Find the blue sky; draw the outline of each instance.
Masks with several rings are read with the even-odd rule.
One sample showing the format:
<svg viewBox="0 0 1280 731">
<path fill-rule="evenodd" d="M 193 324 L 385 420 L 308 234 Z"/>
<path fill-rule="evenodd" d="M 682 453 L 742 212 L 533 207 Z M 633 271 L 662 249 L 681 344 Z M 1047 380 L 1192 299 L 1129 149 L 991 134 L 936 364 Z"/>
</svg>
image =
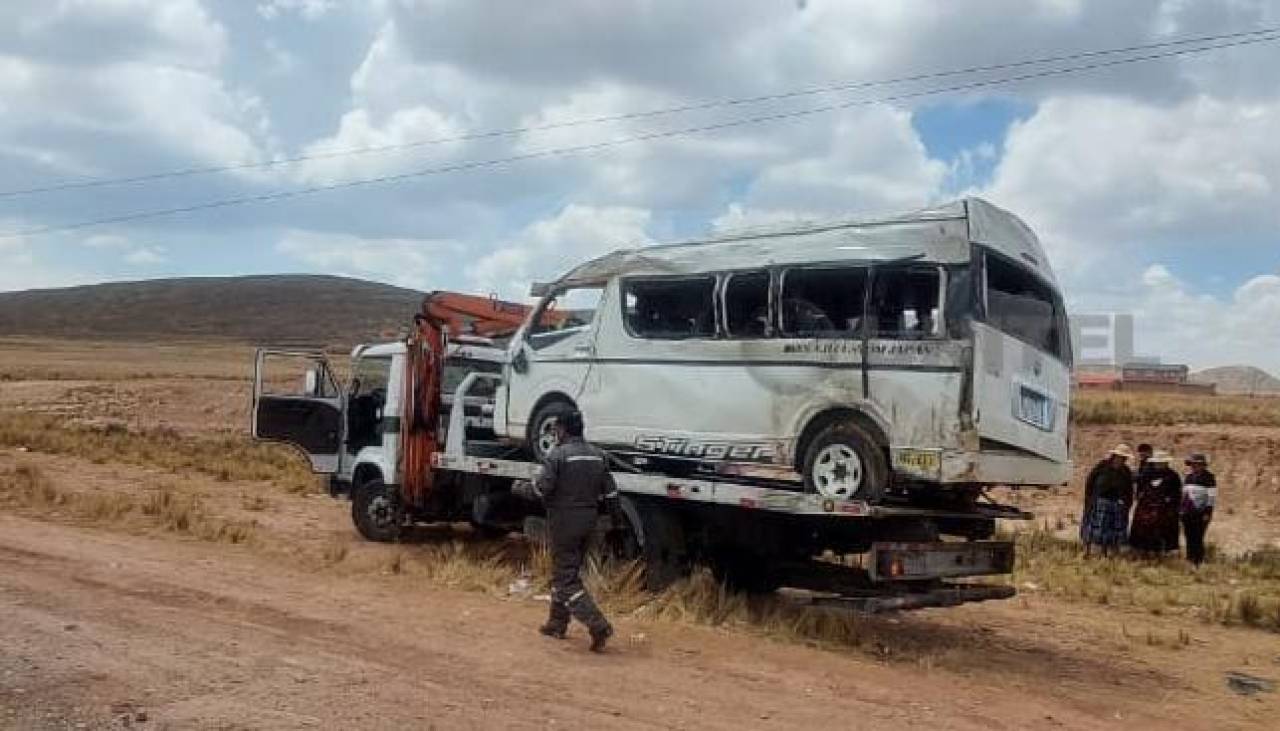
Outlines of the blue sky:
<svg viewBox="0 0 1280 731">
<path fill-rule="evenodd" d="M 453 288 L 517 296 L 529 283 L 603 251 L 782 217 L 820 217 L 911 209 L 961 195 L 982 195 L 1024 217 L 1043 238 L 1074 310 L 1134 312 L 1140 350 L 1205 366 L 1246 360 L 1280 372 L 1280 328 L 1259 327 L 1280 318 L 1280 78 L 1261 70 L 1280 66 L 1280 43 L 881 104 L 860 104 L 822 115 L 387 185 L 44 235 L 2 235 L 113 215 L 338 182 L 842 102 L 862 101 L 995 76 L 968 76 L 658 117 L 136 184 L 0 198 L 0 290 L 168 276 L 295 272 L 348 274 L 422 289 Z M 81 0 L 75 4 L 13 0 L 0 9 L 0 190 L 206 166 L 223 166 L 559 122 L 1188 37 L 1280 26 L 1278 0 L 1132 0 L 977 0 L 967 3 L 788 0 L 677 2 L 563 0 L 534 15 L 522 3 L 451 0 L 166 0 Z"/>
</svg>

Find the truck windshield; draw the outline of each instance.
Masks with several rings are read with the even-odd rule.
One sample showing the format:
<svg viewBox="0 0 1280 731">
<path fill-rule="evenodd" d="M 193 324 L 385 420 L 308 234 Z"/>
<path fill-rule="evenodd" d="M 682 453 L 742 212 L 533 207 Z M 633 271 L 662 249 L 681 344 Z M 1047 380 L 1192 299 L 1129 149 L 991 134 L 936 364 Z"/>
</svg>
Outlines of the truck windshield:
<svg viewBox="0 0 1280 731">
<path fill-rule="evenodd" d="M 986 253 L 985 258 L 986 280 L 986 322 L 1001 331 L 1039 349 L 1063 362 L 1069 361 L 1070 348 L 1066 316 L 1061 297 L 1052 287 L 1026 268 L 1002 257 Z"/>
</svg>

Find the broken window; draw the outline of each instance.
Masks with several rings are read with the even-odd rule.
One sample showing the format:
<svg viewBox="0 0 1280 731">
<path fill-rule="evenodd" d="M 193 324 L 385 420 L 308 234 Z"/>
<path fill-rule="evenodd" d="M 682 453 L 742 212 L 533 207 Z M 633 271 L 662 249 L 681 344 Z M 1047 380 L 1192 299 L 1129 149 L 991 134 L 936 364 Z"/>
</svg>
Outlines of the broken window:
<svg viewBox="0 0 1280 731">
<path fill-rule="evenodd" d="M 881 338 L 910 339 L 934 337 L 940 334 L 940 313 L 939 309 L 940 277 L 937 268 L 917 266 L 891 266 L 875 269 L 872 300 L 875 313 L 873 336 Z"/>
<path fill-rule="evenodd" d="M 869 271 L 864 267 L 793 269 L 784 273 L 781 298 L 782 331 L 788 336 L 815 337 L 857 337 L 860 332 Z"/>
<path fill-rule="evenodd" d="M 1025 268 L 999 257 L 988 254 L 985 258 L 986 276 L 986 319 L 988 324 L 1045 352 L 1064 360 L 1069 350 L 1069 337 L 1064 309 L 1060 299 L 1051 287 Z"/>
<path fill-rule="evenodd" d="M 677 339 L 715 336 L 716 329 L 714 299 L 715 279 L 711 277 L 692 278 L 663 278 L 631 280 L 624 283 L 624 317 L 628 329 L 635 337 L 661 339 Z"/>
<path fill-rule="evenodd" d="M 538 319 L 529 329 L 528 342 L 536 351 L 587 330 L 594 321 L 595 314 L 603 295 L 603 288 L 599 286 L 569 288 L 561 291 L 543 305 L 539 312 Z"/>
<path fill-rule="evenodd" d="M 769 303 L 770 277 L 768 272 L 733 273 L 727 280 L 724 293 L 725 322 L 728 335 L 732 337 L 765 337 L 771 333 Z"/>
</svg>

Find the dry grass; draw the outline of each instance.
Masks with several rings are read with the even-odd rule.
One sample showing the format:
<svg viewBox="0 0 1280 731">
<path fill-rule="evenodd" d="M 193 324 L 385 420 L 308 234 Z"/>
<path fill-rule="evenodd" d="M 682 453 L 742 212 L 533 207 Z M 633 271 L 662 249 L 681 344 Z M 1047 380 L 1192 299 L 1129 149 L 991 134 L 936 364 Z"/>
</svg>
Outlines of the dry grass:
<svg viewBox="0 0 1280 731">
<path fill-rule="evenodd" d="M 187 378 L 248 380 L 252 372 L 252 348 L 246 345 L 210 342 L 158 342 L 154 343 L 98 342 L 76 339 L 48 339 L 9 336 L 0 338 L 0 381 L 39 380 L 129 380 L 161 378 Z"/>
<path fill-rule="evenodd" d="M 60 417 L 22 412 L 0 413 L 0 446 L 28 448 L 33 451 L 79 457 L 101 464 L 110 462 L 160 468 L 172 472 L 197 472 L 223 480 L 269 481 L 291 492 L 301 493 L 314 490 L 317 482 L 301 458 L 285 447 L 254 442 L 247 437 L 225 436 L 199 438 L 184 436 L 170 428 L 132 430 L 116 424 L 100 425 L 73 424 Z"/>
<path fill-rule="evenodd" d="M 1280 632 L 1280 550 L 1270 549 L 1233 557 L 1213 555 L 1198 571 L 1176 556 L 1154 561 L 1128 557 L 1084 559 L 1082 548 L 1077 542 L 1058 538 L 1045 531 L 1035 530 L 1018 535 L 1018 556 L 1015 580 L 1072 600 L 1142 609 L 1153 614 L 1187 614 L 1208 622 L 1230 625 L 1237 624 Z"/>
<path fill-rule="evenodd" d="M 66 490 L 52 482 L 34 465 L 20 464 L 10 469 L 0 470 L 0 504 L 38 510 L 43 514 L 63 513 L 77 520 L 94 524 L 111 525 L 141 524 L 206 541 L 239 544 L 250 542 L 255 536 L 256 524 L 222 518 L 209 512 L 196 496 L 182 494 L 167 484 L 151 489 L 142 497 L 116 492 Z"/>
<path fill-rule="evenodd" d="M 1280 397 L 1216 396 L 1190 395 L 1163 393 L 1133 393 L 1094 391 L 1077 391 L 1073 396 L 1073 421 L 1081 425 L 1121 425 L 1166 426 L 1181 424 L 1227 424 L 1253 426 L 1280 426 Z"/>
</svg>

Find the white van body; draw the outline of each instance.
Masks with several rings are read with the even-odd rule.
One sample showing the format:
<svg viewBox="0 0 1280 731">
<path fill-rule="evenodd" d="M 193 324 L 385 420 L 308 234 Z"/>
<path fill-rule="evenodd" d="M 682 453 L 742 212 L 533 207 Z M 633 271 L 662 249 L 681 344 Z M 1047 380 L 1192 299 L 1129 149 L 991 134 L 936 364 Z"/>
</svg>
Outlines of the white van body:
<svg viewBox="0 0 1280 731">
<path fill-rule="evenodd" d="M 569 405 L 583 411 L 589 440 L 643 466 L 684 462 L 700 471 L 804 482 L 832 498 L 919 486 L 1055 485 L 1067 482 L 1070 343 L 1060 289 L 1037 238 L 1019 218 L 980 199 L 964 200 L 892 217 L 746 231 L 694 242 L 619 251 L 581 265 L 557 280 L 511 344 L 495 406 L 494 428 L 498 435 L 535 446 L 549 433 L 548 418 Z M 598 297 L 597 306 L 568 327 L 550 330 L 536 324 L 545 308 L 573 309 L 585 292 Z M 820 434 L 823 451 L 811 453 Z"/>
</svg>

